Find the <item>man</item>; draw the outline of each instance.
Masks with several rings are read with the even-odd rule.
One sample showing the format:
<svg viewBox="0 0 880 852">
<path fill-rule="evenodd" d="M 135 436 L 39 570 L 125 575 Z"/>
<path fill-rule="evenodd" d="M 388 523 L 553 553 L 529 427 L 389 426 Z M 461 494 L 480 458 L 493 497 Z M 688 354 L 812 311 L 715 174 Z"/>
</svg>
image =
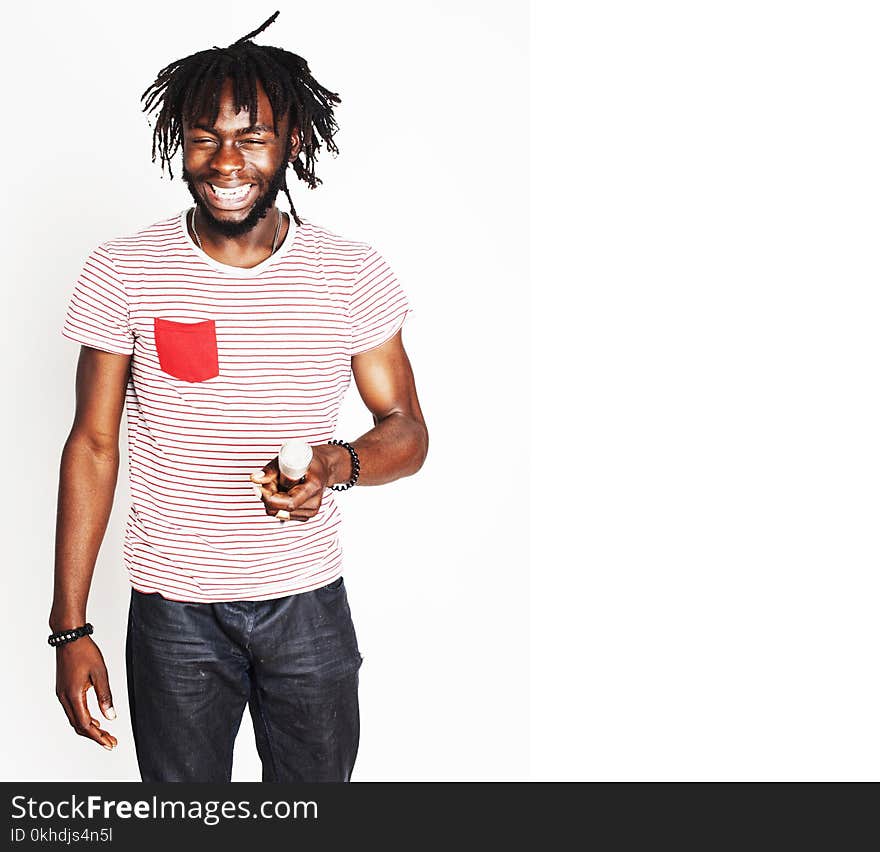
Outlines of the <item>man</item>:
<svg viewBox="0 0 880 852">
<path fill-rule="evenodd" d="M 167 66 L 144 96 L 146 111 L 158 109 L 153 148 L 165 166 L 182 147 L 185 181 L 196 205 L 133 235 L 104 242 L 87 258 L 71 299 L 62 333 L 81 344 L 76 383 L 76 416 L 61 461 L 56 542 L 55 590 L 50 622 L 57 661 L 56 693 L 76 733 L 112 750 L 118 742 L 90 712 L 86 695 L 93 686 L 104 717 L 116 719 L 106 666 L 85 619 L 94 565 L 111 510 L 118 469 L 120 420 L 124 405 L 128 415 L 131 500 L 123 552 L 132 588 L 126 646 L 129 705 L 142 781 L 230 781 L 233 745 L 245 707 L 249 703 L 265 782 L 349 781 L 359 742 L 358 675 L 361 659 L 343 582 L 340 515 L 333 492 L 357 485 L 379 485 L 417 472 L 427 455 L 428 437 L 400 330 L 410 305 L 385 260 L 369 244 L 348 240 L 296 215 L 286 184 L 287 164 L 312 188 L 319 134 L 335 152 L 333 105 L 341 100 L 315 81 L 302 57 L 252 41 L 279 13 L 231 46 L 199 52 Z M 332 441 L 338 409 L 352 375 L 376 426 L 351 444 Z M 306 439 L 314 456 L 304 479 L 293 483 L 279 472 L 276 455 L 285 439 Z M 291 202 L 292 220 L 274 205 L 280 188 Z"/>
</svg>

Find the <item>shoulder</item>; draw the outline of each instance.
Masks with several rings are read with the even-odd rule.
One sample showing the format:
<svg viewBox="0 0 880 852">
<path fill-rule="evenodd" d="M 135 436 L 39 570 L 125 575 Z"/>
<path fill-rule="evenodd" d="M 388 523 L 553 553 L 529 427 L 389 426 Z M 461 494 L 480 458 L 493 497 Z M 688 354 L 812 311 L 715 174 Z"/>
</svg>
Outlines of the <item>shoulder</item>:
<svg viewBox="0 0 880 852">
<path fill-rule="evenodd" d="M 342 235 L 336 231 L 312 220 L 301 217 L 304 242 L 309 243 L 327 253 L 338 253 L 339 255 L 354 256 L 362 258 L 372 251 L 372 245 L 364 240 Z"/>
<path fill-rule="evenodd" d="M 165 218 L 131 233 L 106 240 L 99 245 L 97 250 L 105 252 L 113 258 L 129 256 L 133 254 L 146 253 L 161 251 L 170 247 L 181 241 L 183 234 L 182 217 L 184 210 Z"/>
</svg>

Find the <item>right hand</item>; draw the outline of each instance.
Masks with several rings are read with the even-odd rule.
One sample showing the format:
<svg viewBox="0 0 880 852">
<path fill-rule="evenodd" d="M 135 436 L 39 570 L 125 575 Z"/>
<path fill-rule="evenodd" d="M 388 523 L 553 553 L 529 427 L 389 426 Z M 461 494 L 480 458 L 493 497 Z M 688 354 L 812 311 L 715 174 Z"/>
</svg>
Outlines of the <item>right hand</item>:
<svg viewBox="0 0 880 852">
<path fill-rule="evenodd" d="M 91 715 L 87 700 L 87 691 L 94 686 L 101 711 L 106 718 L 111 720 L 116 718 L 106 667 L 101 652 L 89 635 L 56 647 L 56 695 L 63 707 L 70 723 L 78 735 L 91 739 L 105 748 L 114 749 L 118 740 L 108 732 L 101 729 L 99 720 Z"/>
</svg>

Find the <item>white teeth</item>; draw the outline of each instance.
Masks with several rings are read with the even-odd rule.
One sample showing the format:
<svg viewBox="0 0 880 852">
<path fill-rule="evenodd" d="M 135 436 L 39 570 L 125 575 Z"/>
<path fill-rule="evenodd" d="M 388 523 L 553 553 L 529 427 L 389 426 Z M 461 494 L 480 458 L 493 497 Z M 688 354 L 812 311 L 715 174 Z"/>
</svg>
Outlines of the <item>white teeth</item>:
<svg viewBox="0 0 880 852">
<path fill-rule="evenodd" d="M 250 185 L 242 185 L 242 186 L 230 189 L 219 188 L 212 184 L 211 185 L 212 189 L 217 196 L 222 199 L 231 200 L 243 197 L 247 194 L 250 188 Z"/>
</svg>

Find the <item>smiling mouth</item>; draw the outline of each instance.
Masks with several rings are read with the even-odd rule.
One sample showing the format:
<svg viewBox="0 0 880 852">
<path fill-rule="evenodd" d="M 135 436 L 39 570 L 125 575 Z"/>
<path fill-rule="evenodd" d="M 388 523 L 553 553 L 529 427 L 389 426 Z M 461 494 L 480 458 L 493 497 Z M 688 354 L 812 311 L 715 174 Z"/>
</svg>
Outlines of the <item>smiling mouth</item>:
<svg viewBox="0 0 880 852">
<path fill-rule="evenodd" d="M 207 189 L 206 195 L 213 206 L 223 209 L 237 209 L 246 205 L 256 188 L 256 184 L 242 184 L 234 187 L 224 188 L 208 182 L 204 184 Z"/>
</svg>

